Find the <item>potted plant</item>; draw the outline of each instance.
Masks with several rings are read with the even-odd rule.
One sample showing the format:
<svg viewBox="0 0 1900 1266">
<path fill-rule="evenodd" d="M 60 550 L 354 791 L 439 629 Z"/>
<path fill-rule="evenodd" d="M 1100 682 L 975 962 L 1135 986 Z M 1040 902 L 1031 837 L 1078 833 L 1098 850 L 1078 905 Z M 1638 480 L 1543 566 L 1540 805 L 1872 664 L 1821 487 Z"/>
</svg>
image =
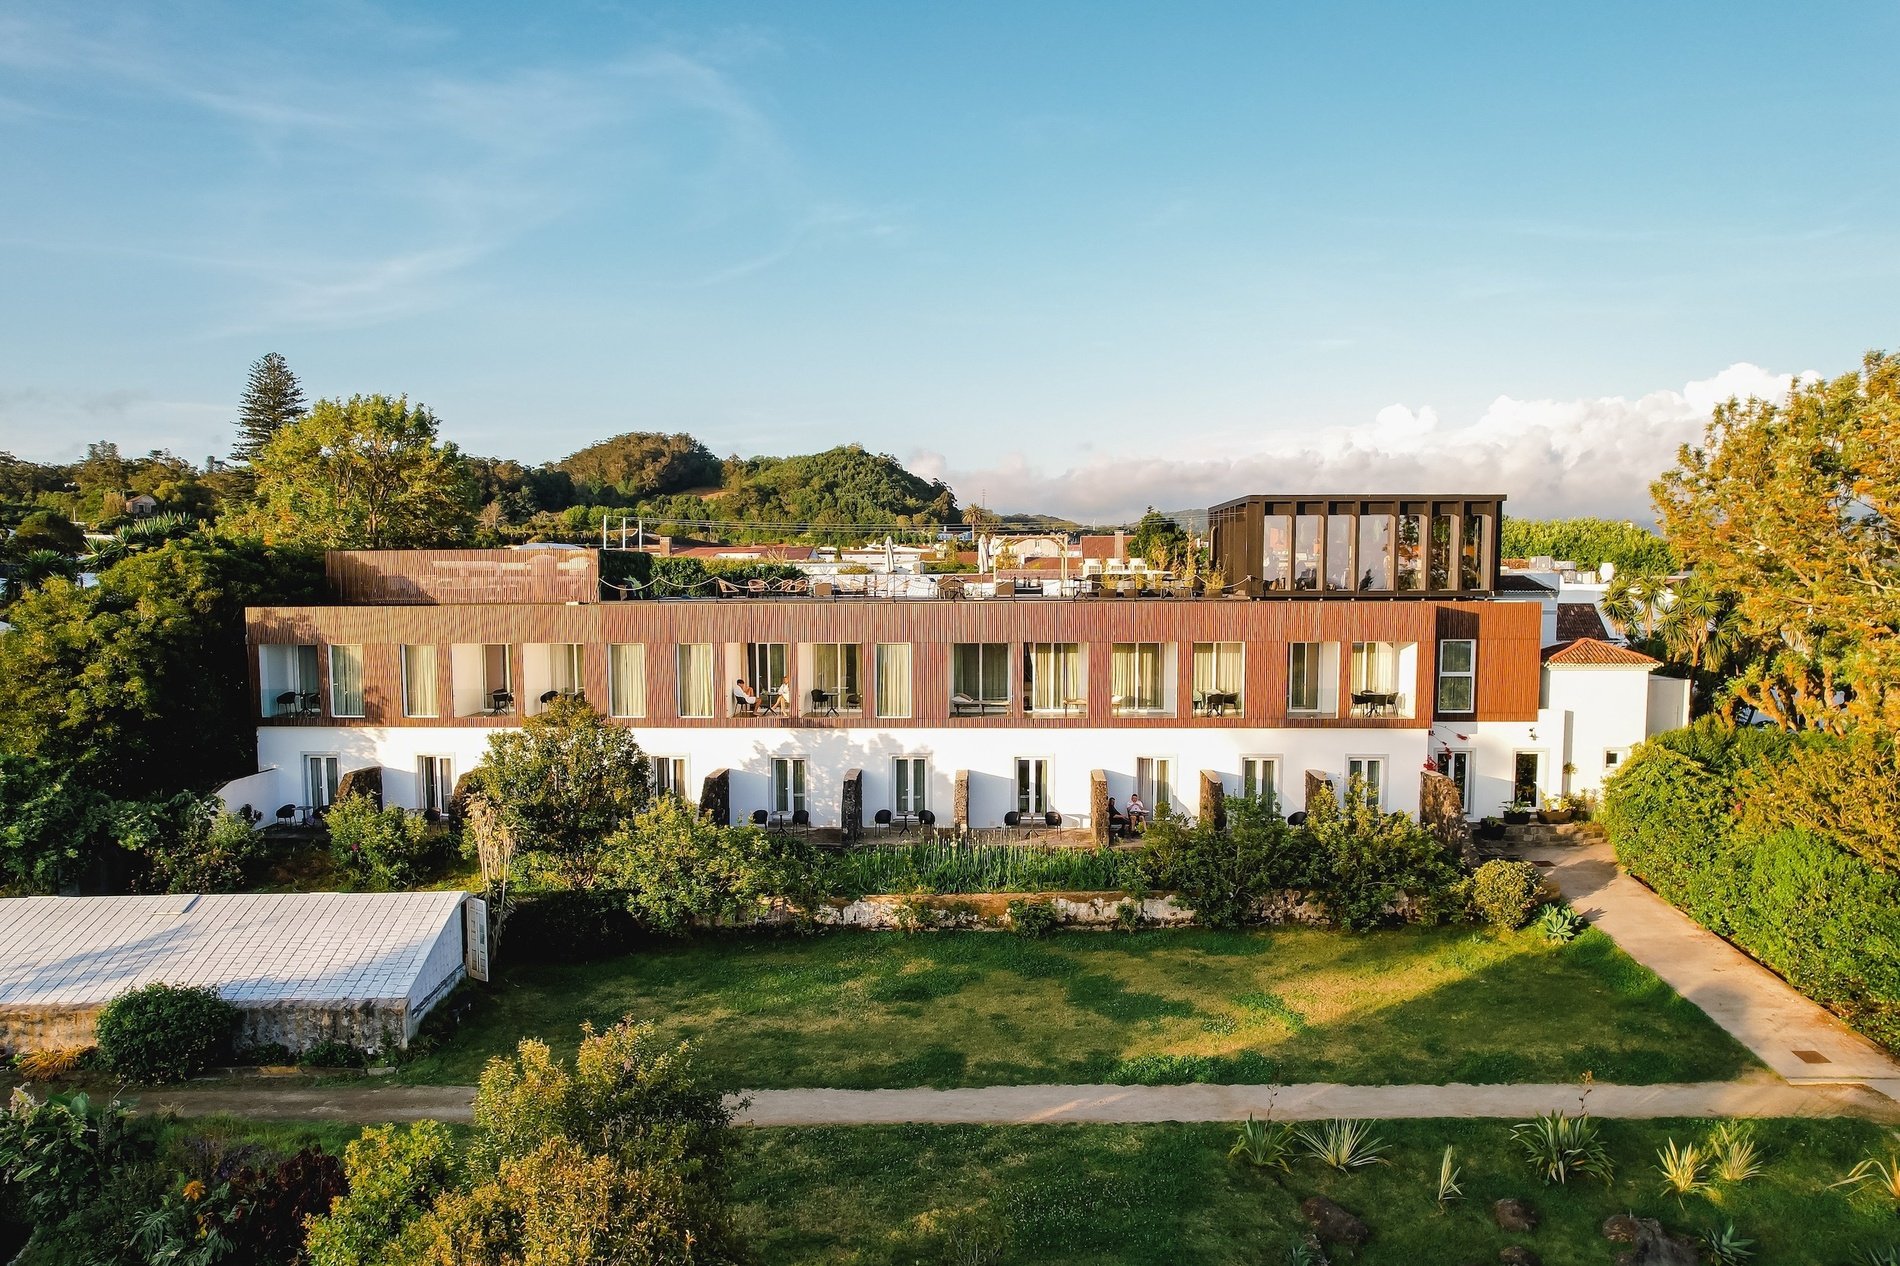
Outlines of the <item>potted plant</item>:
<svg viewBox="0 0 1900 1266">
<path fill-rule="evenodd" d="M 1540 822 L 1550 825 L 1568 824 L 1574 820 L 1577 812 L 1567 796 L 1553 795 L 1545 798 L 1545 802 L 1538 814 Z"/>
<path fill-rule="evenodd" d="M 1504 823 L 1508 826 L 1526 825 L 1531 821 L 1532 811 L 1532 805 L 1525 801 L 1520 800 L 1512 802 L 1506 806 L 1502 815 Z"/>
<path fill-rule="evenodd" d="M 1487 815 L 1482 817 L 1476 830 L 1477 838 L 1489 841 L 1495 841 L 1504 838 L 1506 825 L 1503 819 L 1494 815 Z"/>
</svg>

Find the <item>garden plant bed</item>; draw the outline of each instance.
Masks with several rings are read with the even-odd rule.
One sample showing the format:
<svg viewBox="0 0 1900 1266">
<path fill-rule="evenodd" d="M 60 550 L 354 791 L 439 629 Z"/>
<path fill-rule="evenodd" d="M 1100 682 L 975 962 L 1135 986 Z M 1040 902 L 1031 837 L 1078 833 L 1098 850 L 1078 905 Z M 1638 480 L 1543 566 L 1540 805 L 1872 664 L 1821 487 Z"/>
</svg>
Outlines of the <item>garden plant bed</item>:
<svg viewBox="0 0 1900 1266">
<path fill-rule="evenodd" d="M 1327 1196 L 1366 1221 L 1372 1237 L 1356 1255 L 1333 1258 L 1369 1264 L 1492 1261 L 1507 1244 L 1529 1246 L 1549 1266 L 1607 1263 L 1620 1248 L 1599 1235 L 1605 1218 L 1629 1211 L 1691 1235 L 1729 1221 L 1754 1245 L 1757 1262 L 1833 1266 L 1900 1242 L 1893 1201 L 1870 1190 L 1855 1194 L 1826 1188 L 1884 1142 L 1879 1127 L 1859 1121 L 1764 1121 L 1753 1125 L 1767 1164 L 1763 1175 L 1710 1195 L 1663 1196 L 1655 1155 L 1667 1140 L 1701 1141 L 1712 1123 L 1701 1121 L 1602 1122 L 1603 1135 L 1616 1166 L 1613 1184 L 1574 1177 L 1566 1186 L 1545 1187 L 1531 1174 L 1505 1122 L 1451 1121 L 1377 1122 L 1373 1133 L 1391 1145 L 1382 1162 L 1347 1176 L 1299 1158 L 1287 1174 L 1250 1169 L 1226 1158 L 1235 1128 L 1215 1125 L 1089 1126 L 918 1126 L 791 1128 L 753 1131 L 736 1176 L 740 1226 L 763 1261 L 860 1265 L 937 1261 L 1133 1264 L 1172 1261 L 1218 1264 L 1280 1262 L 1305 1226 L 1297 1206 L 1312 1194 Z M 1508 1235 L 1493 1224 L 1491 1205 L 1506 1196 L 1526 1200 L 1542 1218 L 1535 1232 Z M 1464 1195 L 1441 1213 L 1434 1196 L 1445 1145 L 1453 1145 Z M 958 1246 L 985 1246 L 995 1254 L 956 1256 Z"/>
<path fill-rule="evenodd" d="M 582 1019 L 605 1024 L 625 1014 L 656 1020 L 669 1037 L 696 1039 L 703 1059 L 735 1088 L 960 1086 L 1106 1082 L 1345 1082 L 1361 1084 L 1596 1080 L 1631 1083 L 1721 1080 L 1758 1066 L 1743 1048 L 1598 932 L 1554 948 L 1535 933 L 1416 927 L 1357 934 L 1289 926 L 1246 934 L 1199 930 L 1063 933 L 1036 941 L 995 933 L 758 935 L 666 942 L 603 962 L 511 966 L 504 946 L 492 985 L 466 985 L 441 1009 L 462 1019 L 436 1049 L 403 1069 L 406 1080 L 470 1085 L 489 1056 L 510 1052 L 523 1036 L 572 1034 Z"/>
</svg>

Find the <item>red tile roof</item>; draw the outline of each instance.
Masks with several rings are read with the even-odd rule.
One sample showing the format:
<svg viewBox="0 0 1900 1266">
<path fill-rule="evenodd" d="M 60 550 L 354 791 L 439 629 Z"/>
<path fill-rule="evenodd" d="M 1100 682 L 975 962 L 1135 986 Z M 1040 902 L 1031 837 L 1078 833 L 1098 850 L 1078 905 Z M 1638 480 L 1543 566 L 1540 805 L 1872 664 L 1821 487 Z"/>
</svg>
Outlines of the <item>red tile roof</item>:
<svg viewBox="0 0 1900 1266">
<path fill-rule="evenodd" d="M 1080 537 L 1079 546 L 1082 559 L 1092 559 L 1107 560 L 1119 557 L 1116 550 L 1117 538 L 1111 534 L 1085 534 Z"/>
<path fill-rule="evenodd" d="M 1543 656 L 1545 664 L 1561 666 L 1612 666 L 1649 667 L 1660 666 L 1661 661 L 1644 654 L 1589 637 L 1582 637 L 1546 650 Z"/>
<path fill-rule="evenodd" d="M 1555 637 L 1557 642 L 1569 642 L 1582 638 L 1602 640 L 1607 637 L 1608 631 L 1595 604 L 1590 602 L 1561 602 L 1557 603 Z"/>
</svg>

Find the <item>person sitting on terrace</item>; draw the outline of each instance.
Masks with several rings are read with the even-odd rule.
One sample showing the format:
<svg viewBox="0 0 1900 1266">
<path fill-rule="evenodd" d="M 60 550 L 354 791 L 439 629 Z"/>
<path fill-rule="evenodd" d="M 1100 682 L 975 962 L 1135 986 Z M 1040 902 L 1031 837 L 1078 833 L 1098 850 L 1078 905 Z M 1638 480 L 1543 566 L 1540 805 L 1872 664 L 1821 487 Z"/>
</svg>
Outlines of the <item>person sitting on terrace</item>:
<svg viewBox="0 0 1900 1266">
<path fill-rule="evenodd" d="M 1127 816 L 1131 833 L 1139 833 L 1145 823 L 1148 816 L 1148 812 L 1138 792 L 1134 792 L 1129 796 L 1127 808 Z"/>
<path fill-rule="evenodd" d="M 791 690 L 788 677 L 780 679 L 782 680 L 773 692 L 772 710 L 788 714 L 791 709 Z"/>
<path fill-rule="evenodd" d="M 757 713 L 759 701 L 757 693 L 742 679 L 736 679 L 732 687 L 732 697 L 736 710 L 743 713 Z"/>
<path fill-rule="evenodd" d="M 1114 798 L 1110 797 L 1106 804 L 1107 821 L 1109 834 L 1117 837 L 1126 835 L 1127 819 L 1117 807 Z"/>
</svg>

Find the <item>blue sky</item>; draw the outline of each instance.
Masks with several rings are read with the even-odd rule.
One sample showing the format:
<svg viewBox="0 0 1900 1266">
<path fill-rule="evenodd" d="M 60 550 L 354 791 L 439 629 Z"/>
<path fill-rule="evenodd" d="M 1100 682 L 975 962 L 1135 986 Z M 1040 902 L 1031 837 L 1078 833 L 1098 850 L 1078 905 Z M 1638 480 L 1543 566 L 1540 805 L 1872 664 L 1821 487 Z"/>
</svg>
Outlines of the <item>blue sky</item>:
<svg viewBox="0 0 1900 1266">
<path fill-rule="evenodd" d="M 1894 4 L 1756 5 L 546 5 L 46 5 L 0 1 L 0 447 L 41 460 L 72 456 L 92 437 L 201 457 L 227 448 L 233 401 L 252 358 L 281 350 L 315 395 L 403 391 L 430 404 L 464 448 L 544 461 L 621 429 L 691 430 L 719 452 L 793 452 L 856 440 L 949 478 L 966 499 L 1100 516 L 1257 490 L 1445 480 L 1518 497 L 1517 509 L 1642 511 L 1641 487 L 1727 390 L 1778 390 L 1792 373 L 1851 369 L 1862 349 L 1894 343 L 1900 90 L 1890 69 L 1900 15 Z"/>
</svg>

